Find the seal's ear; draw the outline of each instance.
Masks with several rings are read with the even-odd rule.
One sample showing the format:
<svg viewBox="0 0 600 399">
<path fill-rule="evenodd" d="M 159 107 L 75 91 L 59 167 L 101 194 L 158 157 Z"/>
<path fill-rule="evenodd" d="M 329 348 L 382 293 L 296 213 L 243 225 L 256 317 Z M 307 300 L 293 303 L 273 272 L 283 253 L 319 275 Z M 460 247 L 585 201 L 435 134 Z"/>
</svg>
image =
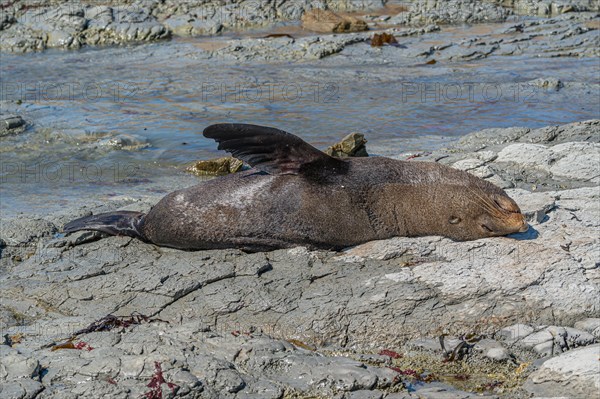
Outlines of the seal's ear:
<svg viewBox="0 0 600 399">
<path fill-rule="evenodd" d="M 315 172 L 327 170 L 328 173 L 341 173 L 347 170 L 347 162 L 332 157 L 317 149 L 296 136 L 275 128 L 246 124 L 216 124 L 208 127 L 202 132 L 205 137 L 213 139 L 219 143 L 218 149 L 226 151 L 257 169 L 272 174 L 310 174 Z"/>
</svg>

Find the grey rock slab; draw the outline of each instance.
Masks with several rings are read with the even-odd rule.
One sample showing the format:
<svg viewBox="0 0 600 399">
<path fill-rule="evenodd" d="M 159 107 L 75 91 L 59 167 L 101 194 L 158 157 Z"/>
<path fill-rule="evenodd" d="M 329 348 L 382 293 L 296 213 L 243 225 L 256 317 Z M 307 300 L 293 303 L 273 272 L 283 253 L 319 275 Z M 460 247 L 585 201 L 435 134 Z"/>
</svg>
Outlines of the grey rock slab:
<svg viewBox="0 0 600 399">
<path fill-rule="evenodd" d="M 39 397 L 39 393 L 43 391 L 44 387 L 40 382 L 30 379 L 18 379 L 20 380 L 4 381 L 0 381 L 0 396 L 4 399 L 32 399 Z"/>
<path fill-rule="evenodd" d="M 170 17 L 162 22 L 167 28 L 177 35 L 184 36 L 189 36 L 203 34 L 208 34 L 212 35 L 218 33 L 224 27 L 220 22 L 208 19 L 190 19 L 190 17 L 186 15 L 176 15 Z"/>
<path fill-rule="evenodd" d="M 564 353 L 558 356 L 545 361 L 538 370 L 532 373 L 529 377 L 524 388 L 535 395 L 548 396 L 552 397 L 557 395 L 590 398 L 596 397 L 600 389 L 600 372 L 598 359 L 600 355 L 600 343 L 582 348 L 575 349 Z"/>
<path fill-rule="evenodd" d="M 497 348 L 492 348 L 488 349 L 485 353 L 485 356 L 490 359 L 496 361 L 504 361 L 510 359 L 511 356 L 509 351 L 505 348 L 501 347 L 495 347 Z"/>
<path fill-rule="evenodd" d="M 510 326 L 502 328 L 498 333 L 499 336 L 509 341 L 515 341 L 526 337 L 531 334 L 535 331 L 534 327 L 524 324 L 515 324 Z"/>
<path fill-rule="evenodd" d="M 19 217 L 15 219 L 3 220 L 0 224 L 0 237 L 5 244 L 11 246 L 25 245 L 30 243 L 37 238 L 44 236 L 48 237 L 57 231 L 57 227 L 52 223 L 41 218 L 31 217 Z"/>
<path fill-rule="evenodd" d="M 501 343 L 495 340 L 487 338 L 483 338 L 474 345 L 473 349 L 481 353 L 486 357 L 492 360 L 497 361 L 502 361 L 510 359 L 510 354 L 509 350 L 504 347 Z"/>
<path fill-rule="evenodd" d="M 25 120 L 21 116 L 17 115 L 0 115 L 0 137 L 10 134 L 16 134 L 20 133 L 25 130 L 26 124 Z"/>
<path fill-rule="evenodd" d="M 518 345 L 533 349 L 536 352 L 542 357 L 555 355 L 576 347 L 588 345 L 595 342 L 595 337 L 587 332 L 567 327 L 549 326 L 540 331 L 532 333 L 519 341 Z"/>
<path fill-rule="evenodd" d="M 600 120 L 591 120 L 559 126 L 550 126 L 538 129 L 513 128 L 503 129 L 487 129 L 464 136 L 446 149 L 436 151 L 422 160 L 438 161 L 450 165 L 455 165 L 504 188 L 524 188 L 528 190 L 542 190 L 547 191 L 553 188 L 573 188 L 588 185 L 594 185 L 599 181 L 600 165 L 595 161 L 600 155 L 599 141 L 600 137 Z M 541 212 L 534 212 L 527 215 L 532 221 L 544 220 Z M 475 166 L 481 164 L 475 160 L 485 161 L 485 165 Z M 479 152 L 485 155 L 478 156 Z"/>
<path fill-rule="evenodd" d="M 547 219 L 547 215 L 556 205 L 557 198 L 547 193 L 533 193 L 520 189 L 512 189 L 507 190 L 507 194 L 517 202 L 523 214 L 525 215 L 526 219 L 529 223 L 538 224 L 543 222 Z"/>
<path fill-rule="evenodd" d="M 5 345 L 0 345 L 0 374 L 4 379 L 33 378 L 39 375 L 40 365 L 38 361 L 29 357 L 10 347 Z"/>
<path fill-rule="evenodd" d="M 426 387 L 428 388 L 419 389 L 415 392 L 419 398 L 428 399 L 464 399 L 479 398 L 480 396 L 476 394 L 462 391 L 448 387 Z M 489 398 L 494 398 L 494 396 L 485 396 Z"/>
<path fill-rule="evenodd" d="M 575 323 L 574 326 L 577 329 L 585 331 L 593 335 L 598 339 L 600 339 L 600 318 L 586 318 Z"/>
</svg>

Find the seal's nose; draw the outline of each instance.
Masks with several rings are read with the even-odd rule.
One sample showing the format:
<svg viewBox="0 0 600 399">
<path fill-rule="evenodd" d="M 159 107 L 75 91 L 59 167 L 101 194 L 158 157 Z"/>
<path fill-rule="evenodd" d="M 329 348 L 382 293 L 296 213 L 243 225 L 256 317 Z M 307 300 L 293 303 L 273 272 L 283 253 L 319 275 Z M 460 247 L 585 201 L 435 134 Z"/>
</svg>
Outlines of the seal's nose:
<svg viewBox="0 0 600 399">
<path fill-rule="evenodd" d="M 524 219 L 521 227 L 519 231 L 520 233 L 525 232 L 529 230 L 529 226 L 527 222 Z"/>
</svg>

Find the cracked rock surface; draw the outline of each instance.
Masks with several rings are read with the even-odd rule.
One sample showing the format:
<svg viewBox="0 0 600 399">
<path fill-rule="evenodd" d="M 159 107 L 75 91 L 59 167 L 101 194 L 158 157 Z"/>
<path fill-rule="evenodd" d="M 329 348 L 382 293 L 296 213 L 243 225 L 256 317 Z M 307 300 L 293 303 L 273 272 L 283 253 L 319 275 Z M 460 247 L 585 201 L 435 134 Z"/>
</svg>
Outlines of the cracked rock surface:
<svg viewBox="0 0 600 399">
<path fill-rule="evenodd" d="M 10 398 L 139 397 L 146 393 L 159 363 L 165 383 L 159 384 L 165 397 L 241 397 L 278 398 L 298 394 L 344 397 L 429 398 L 470 397 L 477 395 L 435 383 L 423 385 L 414 395 L 402 390 L 402 380 L 385 356 L 374 355 L 384 348 L 438 351 L 435 336 L 450 334 L 445 346 L 452 350 L 471 331 L 486 337 L 472 351 L 483 362 L 533 362 L 550 356 L 545 363 L 538 361 L 525 388 L 541 395 L 567 380 L 574 398 L 591 390 L 597 382 L 584 363 L 572 365 L 580 353 L 597 362 L 597 344 L 600 312 L 598 301 L 600 278 L 597 255 L 600 220 L 600 190 L 596 178 L 598 164 L 589 162 L 598 152 L 600 121 L 594 120 L 538 129 L 515 128 L 486 130 L 465 136 L 448 149 L 426 156 L 515 187 L 507 190 L 528 217 L 530 231 L 518 235 L 457 243 L 442 237 L 398 238 L 367 243 L 338 253 L 297 248 L 249 255 L 236 250 L 187 252 L 158 247 L 124 237 L 105 237 L 98 233 L 82 232 L 65 237 L 58 233 L 64 223 L 83 214 L 114 209 L 146 210 L 161 197 L 138 200 L 128 199 L 70 209 L 48 216 L 18 215 L 1 223 L 0 321 L 3 343 L 0 347 L 0 396 Z M 51 350 L 82 329 L 109 314 L 121 316 L 141 314 L 149 320 L 134 325 L 78 334 L 70 348 Z M 526 397 L 526 389 L 487 392 L 494 397 Z M 554 163 L 528 162 L 550 151 L 556 159 Z M 540 174 L 535 190 L 525 177 Z M 568 156 L 568 169 L 552 169 Z M 570 151 L 558 151 L 567 144 Z"/>
<path fill-rule="evenodd" d="M 153 0 L 103 1 L 87 0 L 74 2 L 66 1 L 28 0 L 13 2 L 3 5 L 0 23 L 0 50 L 15 52 L 24 52 L 56 48 L 76 49 L 84 45 L 106 45 L 153 41 L 167 38 L 173 35 L 183 36 L 216 34 L 225 29 L 238 29 L 268 25 L 277 21 L 298 20 L 305 11 L 314 8 L 341 10 L 347 11 L 382 7 L 382 0 L 365 0 L 361 2 L 329 0 L 286 0 L 274 2 L 269 0 L 228 0 L 224 1 L 210 0 L 166 1 Z"/>
<path fill-rule="evenodd" d="M 214 0 L 164 1 L 152 0 L 114 1 L 109 0 L 72 2 L 64 1 L 29 0 L 9 3 L 3 8 L 0 23 L 0 50 L 11 52 L 39 51 L 49 48 L 76 49 L 86 45 L 115 45 L 153 41 L 179 36 L 203 36 L 268 26 L 285 21 L 298 21 L 307 12 L 318 8 L 323 15 L 330 11 L 360 11 L 380 9 L 387 4 L 393 6 L 396 2 L 379 0 L 346 1 L 330 0 L 286 0 L 274 2 L 269 0 L 230 0 L 219 2 Z M 407 10 L 392 16 L 388 15 L 371 23 L 371 28 L 377 30 L 388 28 L 387 32 L 401 37 L 414 35 L 418 31 L 432 32 L 432 27 L 447 29 L 449 24 L 505 22 L 505 26 L 497 31 L 484 33 L 477 37 L 431 45 L 415 41 L 385 50 L 392 59 L 401 60 L 410 57 L 456 60 L 468 60 L 484 58 L 490 55 L 513 55 L 534 54 L 546 57 L 574 56 L 581 57 L 597 56 L 600 45 L 598 37 L 598 2 L 584 0 L 558 1 L 480 1 L 470 0 L 442 1 L 418 0 L 410 3 Z M 292 24 L 290 32 L 301 33 L 299 39 L 267 40 L 248 37 L 234 40 L 215 54 L 243 60 L 252 58 L 290 60 L 321 58 L 338 53 L 347 47 L 369 41 L 373 33 L 342 35 L 314 35 L 307 31 L 298 31 Z"/>
</svg>

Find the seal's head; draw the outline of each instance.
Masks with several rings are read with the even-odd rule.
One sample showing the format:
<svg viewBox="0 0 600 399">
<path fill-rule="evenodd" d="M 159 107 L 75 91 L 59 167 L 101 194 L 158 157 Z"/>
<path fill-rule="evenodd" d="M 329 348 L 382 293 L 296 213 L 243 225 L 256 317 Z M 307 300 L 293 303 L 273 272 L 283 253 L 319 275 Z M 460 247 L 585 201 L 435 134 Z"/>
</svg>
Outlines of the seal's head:
<svg viewBox="0 0 600 399">
<path fill-rule="evenodd" d="M 527 231 L 529 227 L 517 204 L 502 190 L 490 184 L 478 185 L 456 186 L 446 191 L 447 195 L 442 210 L 445 226 L 443 235 L 458 240 L 469 240 L 488 237 L 500 236 Z"/>
</svg>

